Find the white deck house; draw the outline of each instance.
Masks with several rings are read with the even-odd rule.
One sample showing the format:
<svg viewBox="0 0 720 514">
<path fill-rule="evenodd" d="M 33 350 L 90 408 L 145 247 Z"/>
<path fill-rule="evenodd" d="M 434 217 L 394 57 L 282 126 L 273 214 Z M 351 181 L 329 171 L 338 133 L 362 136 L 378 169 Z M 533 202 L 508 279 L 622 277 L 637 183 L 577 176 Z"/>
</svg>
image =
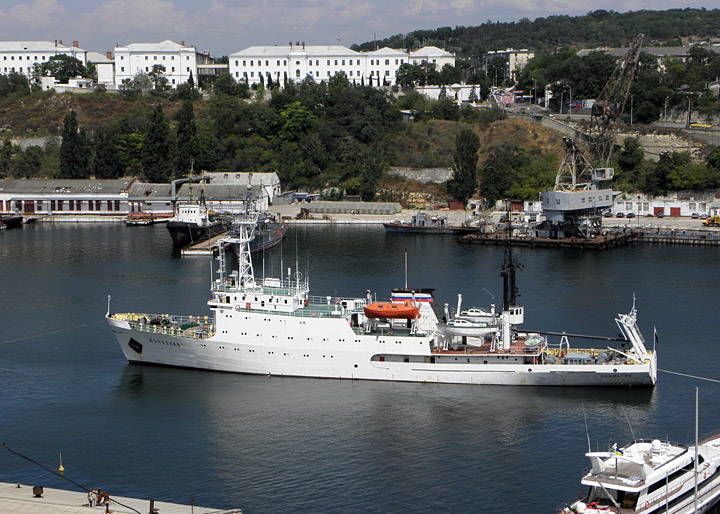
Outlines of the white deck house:
<svg viewBox="0 0 720 514">
<path fill-rule="evenodd" d="M 0 41 L 0 74 L 7 74 L 15 72 L 31 77 L 34 64 L 42 64 L 46 62 L 52 57 L 58 55 L 68 55 L 77 59 L 86 65 L 86 51 L 80 48 L 78 41 L 73 41 L 72 46 L 64 46 L 61 39 L 53 41 Z"/>
<path fill-rule="evenodd" d="M 188 81 L 191 74 L 191 72 L 197 84 L 197 72 L 198 56 L 203 56 L 192 46 L 185 46 L 184 42 L 178 43 L 168 40 L 158 43 L 136 43 L 115 47 L 114 51 L 115 77 L 115 84 L 120 85 L 126 79 L 131 80 L 138 73 L 151 73 L 155 65 L 162 65 L 165 69 L 164 75 L 168 80 L 168 85 L 174 88 Z"/>
</svg>

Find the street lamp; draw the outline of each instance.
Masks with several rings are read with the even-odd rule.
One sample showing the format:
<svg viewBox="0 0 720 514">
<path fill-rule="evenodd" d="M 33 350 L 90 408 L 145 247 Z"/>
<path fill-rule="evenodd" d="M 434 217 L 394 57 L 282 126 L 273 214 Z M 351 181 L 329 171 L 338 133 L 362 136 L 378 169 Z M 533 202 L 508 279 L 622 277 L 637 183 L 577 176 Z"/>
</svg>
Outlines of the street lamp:
<svg viewBox="0 0 720 514">
<path fill-rule="evenodd" d="M 569 87 L 570 98 L 569 105 L 569 115 L 572 116 L 572 88 L 571 86 L 567 86 Z"/>
<path fill-rule="evenodd" d="M 630 120 L 631 127 L 633 124 L 633 94 L 630 94 L 631 100 Z"/>
<path fill-rule="evenodd" d="M 668 97 L 665 98 L 664 109 L 664 118 L 665 124 L 667 127 L 667 111 Z"/>
</svg>

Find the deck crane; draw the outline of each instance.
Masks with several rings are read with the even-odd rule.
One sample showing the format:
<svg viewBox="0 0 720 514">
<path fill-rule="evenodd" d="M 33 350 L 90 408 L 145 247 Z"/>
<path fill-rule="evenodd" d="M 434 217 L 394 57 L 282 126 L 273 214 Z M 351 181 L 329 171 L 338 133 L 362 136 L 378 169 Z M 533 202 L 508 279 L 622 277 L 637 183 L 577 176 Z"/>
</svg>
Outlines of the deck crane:
<svg viewBox="0 0 720 514">
<path fill-rule="evenodd" d="M 591 120 L 589 136 L 590 158 L 600 166 L 608 167 L 613 150 L 615 134 L 617 129 L 617 120 L 622 117 L 626 103 L 639 61 L 640 50 L 645 34 L 639 34 L 632 42 L 630 49 L 618 63 L 593 106 L 591 112 Z"/>
</svg>

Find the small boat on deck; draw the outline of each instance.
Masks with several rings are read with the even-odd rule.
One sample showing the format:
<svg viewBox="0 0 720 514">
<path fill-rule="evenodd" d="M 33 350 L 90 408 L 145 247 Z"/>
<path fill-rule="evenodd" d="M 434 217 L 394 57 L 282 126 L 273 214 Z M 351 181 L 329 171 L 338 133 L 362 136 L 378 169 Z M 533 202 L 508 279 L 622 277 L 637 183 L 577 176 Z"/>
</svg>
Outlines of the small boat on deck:
<svg viewBox="0 0 720 514">
<path fill-rule="evenodd" d="M 497 320 L 493 321 L 478 321 L 462 318 L 455 318 L 447 323 L 445 327 L 445 333 L 449 336 L 455 336 L 476 337 L 480 338 L 496 333 L 499 329 L 500 324 Z"/>
<path fill-rule="evenodd" d="M 420 316 L 419 312 L 420 308 L 409 301 L 401 302 L 377 302 L 364 306 L 364 313 L 367 318 L 382 319 L 416 319 Z"/>
</svg>

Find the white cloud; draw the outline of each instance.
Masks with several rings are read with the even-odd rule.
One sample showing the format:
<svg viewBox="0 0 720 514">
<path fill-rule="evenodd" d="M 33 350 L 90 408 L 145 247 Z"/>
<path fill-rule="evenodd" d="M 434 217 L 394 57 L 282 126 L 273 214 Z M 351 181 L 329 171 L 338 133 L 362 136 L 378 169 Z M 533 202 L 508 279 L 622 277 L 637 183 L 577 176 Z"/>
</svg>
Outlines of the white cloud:
<svg viewBox="0 0 720 514">
<path fill-rule="evenodd" d="M 28 33 L 47 34 L 47 30 L 54 32 L 61 30 L 62 24 L 69 14 L 65 6 L 56 0 L 36 0 L 32 3 L 16 4 L 6 11 L 0 10 L 0 26 L 3 30 L 3 39 L 14 39 L 27 40 L 38 39 L 40 36 L 28 37 L 22 35 Z M 49 38 L 46 34 L 42 37 Z"/>
<path fill-rule="evenodd" d="M 124 43 L 141 42 L 154 42 L 172 38 L 179 34 L 183 35 L 188 34 L 192 31 L 192 23 L 190 15 L 185 10 L 176 10 L 172 2 L 161 0 L 108 0 L 97 7 L 94 11 L 81 15 L 76 25 L 81 32 L 101 35 L 105 34 Z M 127 38 L 132 36 L 147 38 L 143 41 L 131 41 Z"/>
</svg>

